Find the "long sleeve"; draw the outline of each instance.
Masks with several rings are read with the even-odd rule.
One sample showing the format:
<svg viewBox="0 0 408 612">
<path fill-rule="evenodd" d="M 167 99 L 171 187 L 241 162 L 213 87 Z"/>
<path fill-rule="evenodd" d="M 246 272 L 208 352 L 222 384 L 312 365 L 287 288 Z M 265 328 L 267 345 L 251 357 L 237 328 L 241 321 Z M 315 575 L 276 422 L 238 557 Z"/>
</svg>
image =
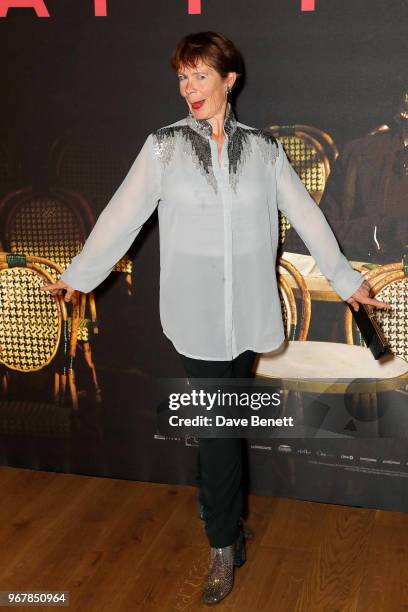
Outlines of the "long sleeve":
<svg viewBox="0 0 408 612">
<path fill-rule="evenodd" d="M 365 260 L 368 249 L 366 235 L 371 227 L 371 221 L 367 216 L 362 219 L 362 224 L 357 218 L 357 224 L 351 215 L 356 214 L 357 206 L 356 196 L 357 192 L 356 181 L 357 177 L 355 156 L 351 147 L 346 146 L 333 165 L 324 190 L 319 206 L 330 225 L 342 251 L 347 258 Z M 308 254 L 308 249 L 292 226 L 285 235 L 284 250 L 297 253 Z M 365 255 L 361 257 L 361 251 L 365 251 Z"/>
<path fill-rule="evenodd" d="M 279 153 L 276 165 L 277 197 L 278 208 L 283 212 L 295 229 L 311 253 L 323 275 L 327 278 L 338 295 L 344 300 L 348 299 L 360 286 L 364 279 L 363 275 L 354 269 L 342 253 L 335 237 L 323 213 L 313 200 L 289 161 L 281 143 L 278 140 Z"/>
<path fill-rule="evenodd" d="M 152 134 L 147 137 L 143 146 L 122 183 L 99 216 L 80 253 L 74 257 L 71 263 L 63 273 L 60 278 L 75 289 L 87 293 L 100 284 L 109 274 L 114 266 L 128 250 L 144 224 L 156 207 L 160 198 L 160 171 L 154 154 Z"/>
</svg>

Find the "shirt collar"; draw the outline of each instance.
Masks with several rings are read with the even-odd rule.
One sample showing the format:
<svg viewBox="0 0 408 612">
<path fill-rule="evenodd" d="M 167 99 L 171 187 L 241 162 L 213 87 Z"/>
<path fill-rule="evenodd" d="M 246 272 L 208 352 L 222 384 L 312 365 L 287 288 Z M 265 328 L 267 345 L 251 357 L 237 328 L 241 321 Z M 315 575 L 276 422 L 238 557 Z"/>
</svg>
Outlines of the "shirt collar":
<svg viewBox="0 0 408 612">
<path fill-rule="evenodd" d="M 208 120 L 204 119 L 199 119 L 195 118 L 190 110 L 188 115 L 186 119 L 188 126 L 200 134 L 205 137 L 212 138 L 212 128 L 211 124 Z M 234 112 L 230 103 L 228 101 L 224 123 L 224 129 L 229 139 L 236 129 L 237 125 L 237 121 Z"/>
</svg>

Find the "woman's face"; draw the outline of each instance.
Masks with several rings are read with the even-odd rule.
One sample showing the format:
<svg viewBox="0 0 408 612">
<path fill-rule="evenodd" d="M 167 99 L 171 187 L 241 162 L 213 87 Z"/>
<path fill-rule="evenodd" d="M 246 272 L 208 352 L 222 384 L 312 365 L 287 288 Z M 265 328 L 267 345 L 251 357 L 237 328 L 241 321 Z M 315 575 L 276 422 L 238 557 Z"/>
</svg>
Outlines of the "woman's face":
<svg viewBox="0 0 408 612">
<path fill-rule="evenodd" d="M 225 79 L 213 68 L 200 59 L 195 67 L 188 67 L 180 66 L 178 72 L 179 86 L 181 96 L 185 98 L 186 102 L 194 117 L 198 119 L 209 119 L 224 111 L 227 99 L 226 91 L 227 87 L 232 87 L 235 81 L 236 73 L 229 73 Z"/>
</svg>

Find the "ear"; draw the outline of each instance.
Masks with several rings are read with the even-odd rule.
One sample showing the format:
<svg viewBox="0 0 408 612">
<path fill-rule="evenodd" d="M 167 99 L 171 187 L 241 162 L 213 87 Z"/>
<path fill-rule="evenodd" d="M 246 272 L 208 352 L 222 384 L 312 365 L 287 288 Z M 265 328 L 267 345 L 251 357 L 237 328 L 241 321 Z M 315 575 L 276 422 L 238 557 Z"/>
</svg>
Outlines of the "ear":
<svg viewBox="0 0 408 612">
<path fill-rule="evenodd" d="M 229 72 L 226 78 L 227 85 L 232 89 L 236 81 L 237 77 L 237 73 L 235 72 Z"/>
</svg>

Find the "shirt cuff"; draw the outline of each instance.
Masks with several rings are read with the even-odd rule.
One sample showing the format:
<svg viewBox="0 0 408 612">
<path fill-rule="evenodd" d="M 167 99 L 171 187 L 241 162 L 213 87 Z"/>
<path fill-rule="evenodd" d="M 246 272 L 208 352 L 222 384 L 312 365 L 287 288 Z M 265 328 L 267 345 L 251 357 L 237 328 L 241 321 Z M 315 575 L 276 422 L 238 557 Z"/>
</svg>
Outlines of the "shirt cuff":
<svg viewBox="0 0 408 612">
<path fill-rule="evenodd" d="M 86 283 L 83 279 L 79 281 L 75 278 L 75 274 L 71 274 L 70 270 L 66 270 L 61 274 L 60 279 L 66 283 L 75 290 L 77 290 L 81 292 L 86 293 L 90 292 L 94 287 L 90 283 Z"/>
<path fill-rule="evenodd" d="M 365 276 L 361 273 L 351 268 L 344 271 L 336 277 L 336 279 L 331 282 L 332 287 L 336 292 L 343 300 L 347 300 L 359 288 L 365 279 Z"/>
</svg>

